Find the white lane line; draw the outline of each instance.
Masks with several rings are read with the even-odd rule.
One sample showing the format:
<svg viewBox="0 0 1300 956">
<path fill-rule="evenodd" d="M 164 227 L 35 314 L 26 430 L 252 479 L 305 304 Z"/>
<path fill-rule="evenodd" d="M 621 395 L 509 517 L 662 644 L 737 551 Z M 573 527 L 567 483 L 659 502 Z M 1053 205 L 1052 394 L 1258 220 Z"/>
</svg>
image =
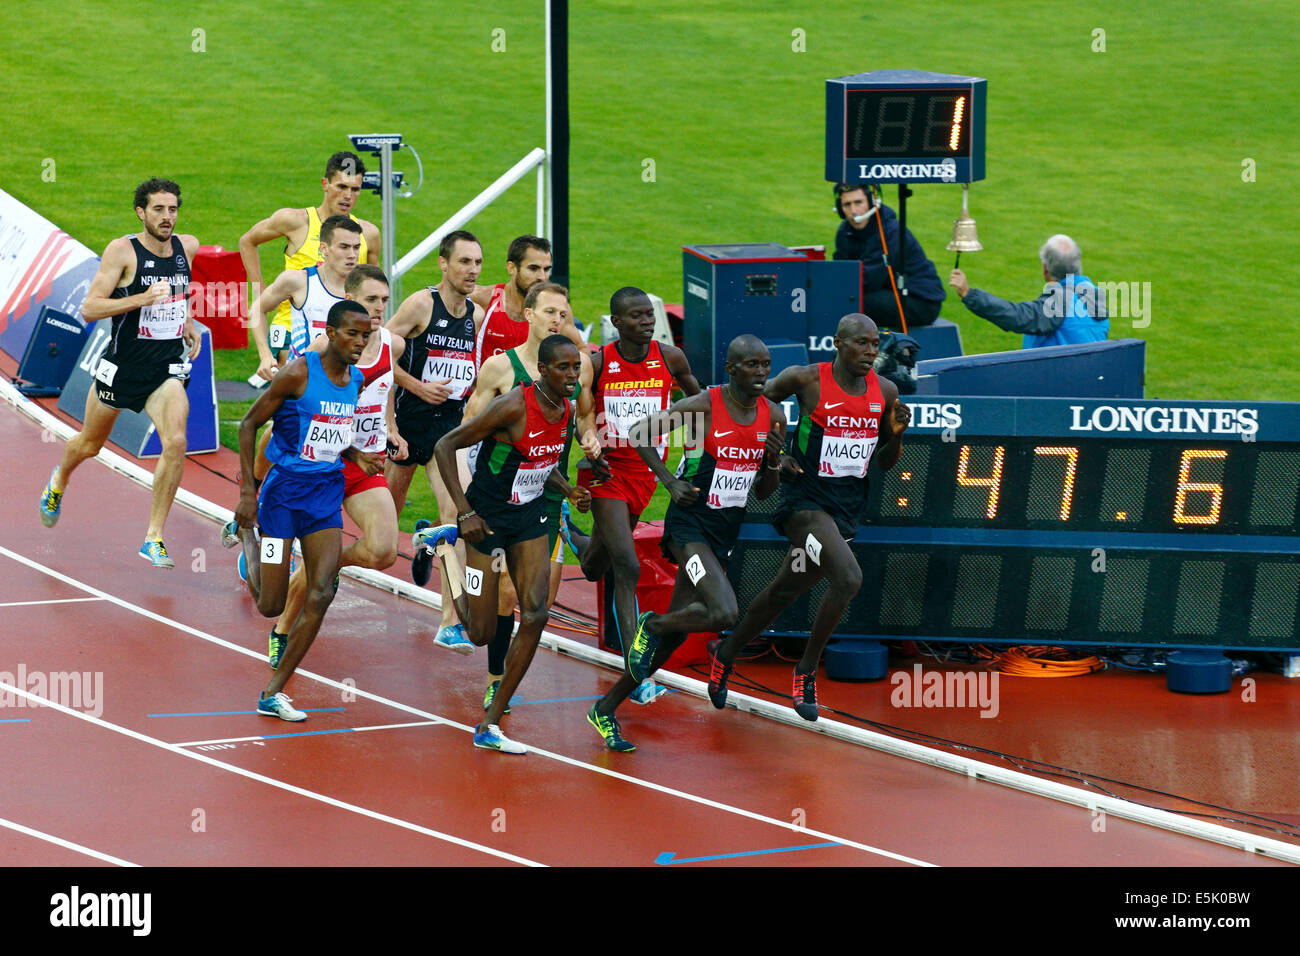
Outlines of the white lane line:
<svg viewBox="0 0 1300 956">
<path fill-rule="evenodd" d="M 583 769 L 715 809 L 778 827 L 796 834 L 815 836 L 866 852 L 922 866 L 937 865 L 853 841 L 837 835 L 798 826 L 792 822 L 770 817 L 690 793 L 623 774 L 555 753 L 530 747 L 531 751 L 541 755 Z M 266 655 L 243 647 L 163 616 L 68 576 L 0 545 L 0 553 L 20 563 L 93 594 L 97 595 L 123 608 L 183 632 L 263 662 Z M 392 707 L 436 723 L 441 723 L 472 734 L 474 728 L 425 711 L 299 668 L 294 675 L 311 679 L 330 687 Z M 198 758 L 199 754 L 177 749 L 181 753 Z M 233 765 L 210 761 L 230 769 Z"/>
<path fill-rule="evenodd" d="M 0 687 L 10 693 L 15 693 L 33 702 L 40 702 L 63 713 L 94 725 L 162 749 L 301 796 L 405 829 L 526 866 L 537 867 L 546 865 L 537 862 L 384 814 L 279 780 L 190 751 L 131 729 L 73 709 L 0 681 Z"/>
<path fill-rule="evenodd" d="M 340 733 L 372 731 L 425 726 L 431 726 L 442 721 L 423 721 L 333 729 L 322 731 L 310 731 L 296 734 L 291 732 L 280 734 L 218 739 L 179 743 L 173 745 L 180 747 L 191 747 L 232 743 L 259 741 L 270 739 L 280 739 L 307 736 L 317 736 Z"/>
<path fill-rule="evenodd" d="M 0 607 L 10 607 L 40 605 L 69 603 L 90 602 L 105 600 L 99 597 L 90 597 L 89 598 L 61 599 L 11 602 L 0 603 Z"/>
<path fill-rule="evenodd" d="M 15 822 L 0 818 L 0 825 L 19 832 L 83 854 L 102 861 L 125 867 L 139 867 L 140 865 L 110 855 L 19 824 Z"/>
</svg>

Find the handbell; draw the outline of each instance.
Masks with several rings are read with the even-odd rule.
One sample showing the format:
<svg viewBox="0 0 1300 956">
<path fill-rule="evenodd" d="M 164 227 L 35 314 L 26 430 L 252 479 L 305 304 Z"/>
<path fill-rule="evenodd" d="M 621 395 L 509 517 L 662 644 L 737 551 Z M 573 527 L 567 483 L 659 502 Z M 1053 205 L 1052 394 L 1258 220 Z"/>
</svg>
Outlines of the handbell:
<svg viewBox="0 0 1300 956">
<path fill-rule="evenodd" d="M 962 252 L 981 251 L 983 247 L 978 238 L 977 234 L 976 221 L 970 217 L 968 210 L 968 204 L 969 184 L 963 184 L 963 198 L 961 215 L 959 219 L 954 221 L 952 241 L 945 247 L 949 251 Z"/>
</svg>

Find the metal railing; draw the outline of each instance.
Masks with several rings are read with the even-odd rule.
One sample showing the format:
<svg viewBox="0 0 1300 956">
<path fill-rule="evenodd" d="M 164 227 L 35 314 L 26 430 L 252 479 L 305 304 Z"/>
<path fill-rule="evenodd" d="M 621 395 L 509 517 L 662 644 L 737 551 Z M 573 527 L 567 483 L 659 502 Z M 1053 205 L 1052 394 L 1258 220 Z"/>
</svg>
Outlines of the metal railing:
<svg viewBox="0 0 1300 956">
<path fill-rule="evenodd" d="M 401 297 L 401 277 L 437 249 L 443 238 L 449 233 L 464 226 L 510 187 L 527 175 L 535 166 L 538 170 L 537 181 L 536 235 L 544 235 L 545 221 L 545 171 L 546 151 L 539 147 L 533 149 L 510 169 L 437 228 L 392 266 L 391 278 L 396 288 L 395 300 Z"/>
</svg>

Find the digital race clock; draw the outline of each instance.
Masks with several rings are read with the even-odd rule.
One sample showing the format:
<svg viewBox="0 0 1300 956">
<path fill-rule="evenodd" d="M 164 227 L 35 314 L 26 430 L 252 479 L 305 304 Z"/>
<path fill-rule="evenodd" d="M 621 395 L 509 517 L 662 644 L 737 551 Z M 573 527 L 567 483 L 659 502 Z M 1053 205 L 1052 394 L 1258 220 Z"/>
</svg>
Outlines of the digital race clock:
<svg viewBox="0 0 1300 956">
<path fill-rule="evenodd" d="M 852 544 L 865 581 L 836 634 L 993 642 L 1295 650 L 1300 648 L 1300 535 L 1300 405 L 1288 403 L 1222 403 L 1119 400 L 916 396 L 907 402 L 914 413 L 898 463 L 888 473 L 872 468 L 860 531 Z M 741 607 L 774 577 L 787 545 L 769 526 L 747 524 L 730 566 Z M 772 628 L 779 633 L 807 633 L 825 583 L 791 605 Z M 751 501 L 747 522 L 761 521 L 776 509 L 776 495 L 766 502 Z"/>
<path fill-rule="evenodd" d="M 984 162 L 986 81 L 979 78 L 905 70 L 883 70 L 826 80 L 826 178 L 832 182 L 864 183 L 974 182 L 985 177 Z"/>
</svg>

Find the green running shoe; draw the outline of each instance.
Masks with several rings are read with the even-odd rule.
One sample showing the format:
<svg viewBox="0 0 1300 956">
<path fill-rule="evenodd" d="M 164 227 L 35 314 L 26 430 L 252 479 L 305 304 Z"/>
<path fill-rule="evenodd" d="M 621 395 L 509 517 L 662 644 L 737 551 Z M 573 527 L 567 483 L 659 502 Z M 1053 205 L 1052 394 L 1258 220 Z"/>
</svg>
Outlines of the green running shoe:
<svg viewBox="0 0 1300 956">
<path fill-rule="evenodd" d="M 483 706 L 485 712 L 489 709 L 495 697 L 500 685 L 500 680 L 494 680 L 488 686 L 485 693 Z M 508 701 L 502 714 L 507 714 L 511 713 Z"/>
<path fill-rule="evenodd" d="M 622 737 L 619 722 L 613 715 L 602 715 L 597 712 L 596 705 L 593 705 L 587 715 L 587 719 L 597 730 L 604 739 L 608 749 L 617 752 L 630 752 L 636 749 L 634 745 Z"/>
<path fill-rule="evenodd" d="M 647 678 L 659 640 L 649 632 L 646 626 L 649 620 L 656 615 L 652 612 L 644 612 L 638 617 L 635 635 L 627 653 L 627 672 L 632 679 L 639 684 Z"/>
<path fill-rule="evenodd" d="M 273 627 L 270 632 L 268 646 L 268 662 L 272 670 L 277 670 L 282 656 L 287 647 L 288 636 L 278 633 Z"/>
</svg>

